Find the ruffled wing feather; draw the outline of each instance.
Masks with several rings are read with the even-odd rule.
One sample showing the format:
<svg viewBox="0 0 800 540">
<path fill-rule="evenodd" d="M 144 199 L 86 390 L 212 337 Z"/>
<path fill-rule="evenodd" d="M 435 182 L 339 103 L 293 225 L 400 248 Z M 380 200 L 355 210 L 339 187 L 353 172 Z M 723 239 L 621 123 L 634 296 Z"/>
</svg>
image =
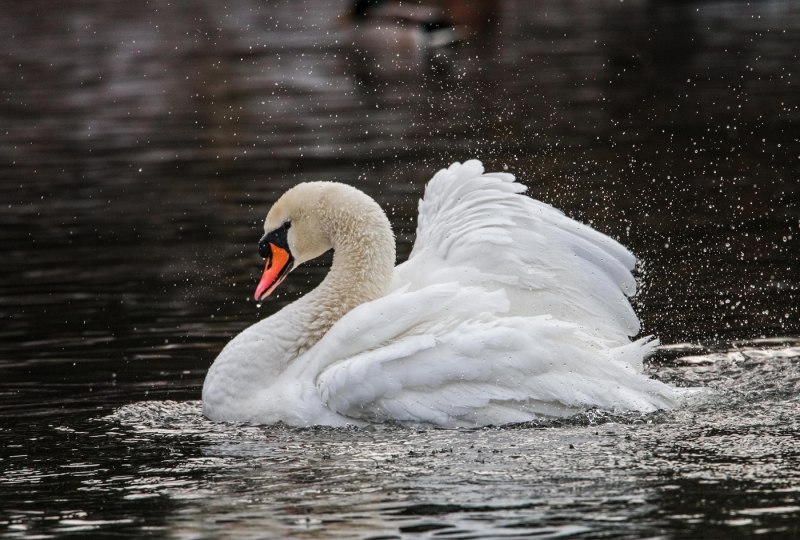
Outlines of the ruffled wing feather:
<svg viewBox="0 0 800 540">
<path fill-rule="evenodd" d="M 416 288 L 431 284 L 456 280 L 462 284 L 504 289 L 512 300 L 511 313 L 523 315 L 549 314 L 557 319 L 576 323 L 594 335 L 621 345 L 639 331 L 639 322 L 626 297 L 635 293 L 636 283 L 631 273 L 637 260 L 625 247 L 594 229 L 570 219 L 557 209 L 521 194 L 526 188 L 515 182 L 513 175 L 504 173 L 483 174 L 483 167 L 479 161 L 473 160 L 439 171 L 427 186 L 424 199 L 420 201 L 417 239 L 408 261 L 396 269 L 394 287 L 408 286 Z"/>
</svg>

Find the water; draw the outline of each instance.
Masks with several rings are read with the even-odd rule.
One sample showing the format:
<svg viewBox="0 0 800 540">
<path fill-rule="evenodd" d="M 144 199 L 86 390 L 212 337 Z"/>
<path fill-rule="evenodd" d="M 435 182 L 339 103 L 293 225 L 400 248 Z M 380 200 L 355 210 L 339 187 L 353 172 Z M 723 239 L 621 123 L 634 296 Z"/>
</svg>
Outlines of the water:
<svg viewBox="0 0 800 540">
<path fill-rule="evenodd" d="M 382 537 L 597 537 L 800 536 L 800 314 L 798 262 L 800 171 L 798 64 L 800 10 L 795 2 L 542 2 L 502 1 L 497 28 L 460 47 L 411 55 L 348 29 L 342 4 L 238 1 L 223 3 L 24 2 L 4 6 L 0 36 L 0 241 L 4 253 L 0 289 L 0 535 L 11 537 L 91 536 Z M 276 297 L 258 307 L 250 299 L 261 266 L 256 248 L 262 216 L 281 191 L 301 180 L 333 179 L 350 182 L 374 196 L 390 214 L 403 259 L 413 240 L 416 201 L 432 171 L 467 157 L 481 157 L 490 169 L 510 168 L 541 198 L 625 242 L 643 259 L 641 292 L 635 301 L 646 331 L 666 344 L 648 368 L 655 376 L 677 384 L 712 387 L 709 397 L 674 413 L 614 417 L 596 410 L 567 421 L 459 432 L 397 425 L 351 430 L 219 426 L 202 420 L 197 403 L 205 371 L 226 341 L 247 325 L 296 299 L 323 277 L 326 260 L 293 273 Z"/>
</svg>

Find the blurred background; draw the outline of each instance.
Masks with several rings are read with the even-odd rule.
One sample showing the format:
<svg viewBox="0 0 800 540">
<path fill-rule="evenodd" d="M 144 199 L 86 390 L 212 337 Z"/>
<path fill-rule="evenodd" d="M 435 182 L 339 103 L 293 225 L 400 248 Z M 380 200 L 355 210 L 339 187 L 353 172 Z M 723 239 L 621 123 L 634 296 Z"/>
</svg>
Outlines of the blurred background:
<svg viewBox="0 0 800 540">
<path fill-rule="evenodd" d="M 0 14 L 0 240 L 4 257 L 0 279 L 0 414 L 46 414 L 54 408 L 94 409 L 144 398 L 197 399 L 207 366 L 230 337 L 312 288 L 325 273 L 325 261 L 296 270 L 277 296 L 258 306 L 250 299 L 262 265 L 256 249 L 265 212 L 282 191 L 303 180 L 336 180 L 353 184 L 375 197 L 388 212 L 398 237 L 401 261 L 413 242 L 417 201 L 432 173 L 454 161 L 480 157 L 490 170 L 509 170 L 530 188 L 528 193 L 620 240 L 640 256 L 642 288 L 635 302 L 646 332 L 658 335 L 664 343 L 718 344 L 799 334 L 800 140 L 800 3 L 795 1 L 525 0 L 411 2 L 324 0 L 148 1 L 8 1 Z"/>
</svg>

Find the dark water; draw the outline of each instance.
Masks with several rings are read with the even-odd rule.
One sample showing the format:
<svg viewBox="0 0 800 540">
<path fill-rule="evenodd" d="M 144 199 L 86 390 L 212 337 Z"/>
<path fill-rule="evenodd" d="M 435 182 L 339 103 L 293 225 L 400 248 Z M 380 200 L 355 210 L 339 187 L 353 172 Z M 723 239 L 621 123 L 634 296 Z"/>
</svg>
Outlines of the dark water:
<svg viewBox="0 0 800 540">
<path fill-rule="evenodd" d="M 0 269 L 0 535 L 10 537 L 97 536 L 254 537 L 668 537 L 731 536 L 800 537 L 800 129 L 800 4 L 790 1 L 734 2 L 500 1 L 496 20 L 458 48 L 407 50 L 366 27 L 355 33 L 343 17 L 344 2 L 221 2 L 32 1 L 7 3 L 0 14 Z M 622 240 L 641 257 L 643 288 L 636 301 L 645 329 L 667 344 L 648 368 L 666 381 L 714 389 L 704 400 L 673 413 L 612 417 L 595 410 L 569 421 L 469 431 L 386 426 L 355 430 L 220 426 L 203 421 L 197 403 L 205 372 L 219 349 L 238 331 L 303 294 L 323 277 L 325 261 L 293 274 L 277 297 L 258 308 L 250 299 L 261 264 L 255 248 L 269 202 L 298 181 L 328 179 L 351 182 L 374 196 L 390 213 L 403 259 L 413 240 L 415 206 L 425 182 L 436 169 L 473 156 L 517 174 L 533 195 Z"/>
</svg>

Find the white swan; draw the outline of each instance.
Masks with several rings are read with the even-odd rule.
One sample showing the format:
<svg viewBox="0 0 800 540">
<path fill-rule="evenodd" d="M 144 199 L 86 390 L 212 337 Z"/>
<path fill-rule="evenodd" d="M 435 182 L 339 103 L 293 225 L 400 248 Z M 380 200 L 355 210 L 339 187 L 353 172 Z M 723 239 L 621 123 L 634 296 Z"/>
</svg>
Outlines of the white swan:
<svg viewBox="0 0 800 540">
<path fill-rule="evenodd" d="M 634 256 L 614 240 L 565 216 L 553 207 L 519 194 L 526 189 L 505 173 L 484 174 L 482 163 L 473 160 L 439 171 L 429 183 L 420 203 L 416 242 L 408 261 L 394 268 L 395 243 L 388 219 L 375 201 L 353 187 L 333 182 L 303 183 L 289 190 L 275 203 L 266 218 L 260 249 L 268 264 L 255 294 L 258 300 L 270 293 L 294 267 L 333 248 L 333 264 L 323 283 L 302 298 L 239 334 L 223 349 L 207 373 L 202 396 L 204 414 L 211 420 L 335 426 L 392 420 L 428 423 L 446 427 L 475 426 L 526 421 L 542 416 L 565 416 L 589 407 L 620 411 L 652 411 L 677 405 L 677 389 L 642 375 L 642 360 L 658 343 L 648 337 L 631 342 L 640 325 L 626 297 L 635 293 Z"/>
</svg>

